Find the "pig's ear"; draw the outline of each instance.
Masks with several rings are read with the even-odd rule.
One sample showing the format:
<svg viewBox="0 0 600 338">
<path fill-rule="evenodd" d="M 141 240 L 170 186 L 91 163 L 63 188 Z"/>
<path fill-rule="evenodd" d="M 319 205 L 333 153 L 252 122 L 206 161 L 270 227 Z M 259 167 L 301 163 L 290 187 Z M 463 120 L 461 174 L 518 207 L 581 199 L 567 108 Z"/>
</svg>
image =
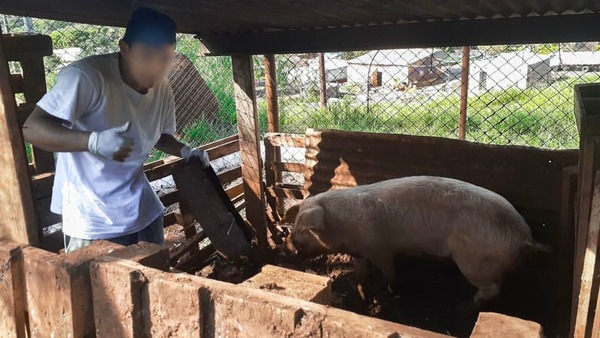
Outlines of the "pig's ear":
<svg viewBox="0 0 600 338">
<path fill-rule="evenodd" d="M 281 220 L 282 223 L 294 223 L 297 215 L 298 214 L 301 203 L 297 203 L 289 208 L 285 213 L 282 219 Z"/>
</svg>

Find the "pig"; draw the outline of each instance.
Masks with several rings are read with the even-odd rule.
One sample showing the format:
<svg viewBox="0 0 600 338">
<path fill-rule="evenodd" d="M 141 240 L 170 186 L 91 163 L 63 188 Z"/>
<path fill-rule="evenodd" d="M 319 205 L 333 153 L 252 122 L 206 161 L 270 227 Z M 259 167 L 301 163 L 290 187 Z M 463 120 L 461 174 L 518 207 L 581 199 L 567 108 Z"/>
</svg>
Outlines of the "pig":
<svg viewBox="0 0 600 338">
<path fill-rule="evenodd" d="M 478 305 L 499 295 L 502 278 L 517 262 L 520 255 L 527 251 L 549 251 L 549 247 L 533 240 L 530 229 L 524 219 L 508 201 L 498 194 L 473 184 L 450 178 L 430 176 L 410 176 L 346 189 L 329 191 L 311 197 L 287 210 L 282 221 L 295 224 L 283 245 L 285 253 L 311 255 L 343 253 L 368 260 L 383 272 L 390 286 L 394 286 L 397 276 L 394 263 L 395 255 L 423 255 L 452 259 L 469 282 L 477 288 L 473 301 Z"/>
</svg>

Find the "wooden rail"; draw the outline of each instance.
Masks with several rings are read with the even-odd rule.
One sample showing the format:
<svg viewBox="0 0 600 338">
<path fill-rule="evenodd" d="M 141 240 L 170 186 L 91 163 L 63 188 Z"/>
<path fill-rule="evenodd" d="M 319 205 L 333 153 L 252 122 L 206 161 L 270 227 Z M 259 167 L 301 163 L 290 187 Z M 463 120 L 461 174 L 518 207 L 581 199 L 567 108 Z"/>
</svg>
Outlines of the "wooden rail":
<svg viewBox="0 0 600 338">
<path fill-rule="evenodd" d="M 265 156 L 265 184 L 267 224 L 270 234 L 271 241 L 276 244 L 280 243 L 286 230 L 277 226 L 283 216 L 285 199 L 300 200 L 306 196 L 306 191 L 303 186 L 287 184 L 283 181 L 283 172 L 294 173 L 304 173 L 305 169 L 304 163 L 286 162 L 281 159 L 282 148 L 304 148 L 306 143 L 306 139 L 304 135 L 287 134 L 277 133 L 269 133 L 264 136 Z"/>
</svg>

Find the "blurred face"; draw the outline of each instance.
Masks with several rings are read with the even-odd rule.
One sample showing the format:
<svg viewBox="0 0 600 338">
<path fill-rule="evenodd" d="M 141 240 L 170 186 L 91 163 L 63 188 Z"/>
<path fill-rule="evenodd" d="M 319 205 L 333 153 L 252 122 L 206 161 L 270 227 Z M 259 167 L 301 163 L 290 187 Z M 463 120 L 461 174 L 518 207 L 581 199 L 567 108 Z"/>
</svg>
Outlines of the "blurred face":
<svg viewBox="0 0 600 338">
<path fill-rule="evenodd" d="M 175 45 L 166 44 L 160 47 L 155 47 L 137 43 L 130 45 L 123 41 L 120 41 L 120 47 L 122 59 L 125 62 L 127 75 L 138 86 L 144 88 L 151 88 L 165 78 L 173 66 L 175 58 Z"/>
</svg>

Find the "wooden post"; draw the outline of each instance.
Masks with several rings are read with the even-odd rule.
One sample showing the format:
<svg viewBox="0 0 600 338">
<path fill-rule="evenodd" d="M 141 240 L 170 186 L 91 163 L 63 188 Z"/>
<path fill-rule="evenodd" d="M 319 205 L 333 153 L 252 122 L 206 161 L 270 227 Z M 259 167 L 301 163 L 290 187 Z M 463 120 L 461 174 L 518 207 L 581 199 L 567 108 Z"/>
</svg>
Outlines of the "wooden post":
<svg viewBox="0 0 600 338">
<path fill-rule="evenodd" d="M 327 92 L 326 81 L 326 71 L 324 53 L 319 53 L 318 58 L 319 62 L 319 66 L 320 92 L 320 103 L 321 107 L 326 107 L 327 105 L 327 97 L 326 90 Z"/>
<path fill-rule="evenodd" d="M 27 103 L 35 104 L 43 97 L 46 92 L 45 70 L 42 55 L 38 55 L 20 60 L 23 76 L 24 97 Z M 45 151 L 36 147 L 32 147 L 33 161 L 36 173 L 43 173 L 54 172 L 55 166 L 54 156 L 52 152 Z"/>
<path fill-rule="evenodd" d="M 459 139 L 464 140 L 466 135 L 467 110 L 468 100 L 468 84 L 469 78 L 470 56 L 470 47 L 466 45 L 463 49 L 462 61 L 461 84 L 461 96 L 460 107 L 459 130 Z"/>
<path fill-rule="evenodd" d="M 268 132 L 279 132 L 279 122 L 278 99 L 277 87 L 276 66 L 275 56 L 271 54 L 269 55 L 265 55 L 264 66 L 265 64 L 265 79 L 266 95 L 268 119 Z M 265 173 L 268 182 L 282 182 L 282 173 L 274 166 L 271 170 L 266 169 Z M 265 146 L 265 156 L 273 156 L 272 161 L 281 162 L 281 147 L 272 147 L 273 153 L 268 152 L 268 150 Z M 276 213 L 283 214 L 284 210 L 283 199 L 276 197 Z"/>
<path fill-rule="evenodd" d="M 265 55 L 264 63 L 265 67 L 265 79 L 266 95 L 268 119 L 268 132 L 279 132 L 279 121 L 278 100 L 275 56 L 272 54 L 268 55 Z"/>
<path fill-rule="evenodd" d="M 0 39 L 0 192 L 0 237 L 23 243 L 39 245 L 38 233 L 28 168 L 27 156 L 25 152 L 23 136 L 18 123 L 15 98 L 10 85 L 10 73 L 4 51 L 2 39 Z"/>
<path fill-rule="evenodd" d="M 258 123 L 258 115 L 255 89 L 252 56 L 247 54 L 232 56 L 232 62 L 234 86 L 240 147 L 242 174 L 246 207 L 246 217 L 256 234 L 259 246 L 263 253 L 267 246 L 267 237 L 265 213 L 265 202 L 260 151 Z"/>
</svg>

